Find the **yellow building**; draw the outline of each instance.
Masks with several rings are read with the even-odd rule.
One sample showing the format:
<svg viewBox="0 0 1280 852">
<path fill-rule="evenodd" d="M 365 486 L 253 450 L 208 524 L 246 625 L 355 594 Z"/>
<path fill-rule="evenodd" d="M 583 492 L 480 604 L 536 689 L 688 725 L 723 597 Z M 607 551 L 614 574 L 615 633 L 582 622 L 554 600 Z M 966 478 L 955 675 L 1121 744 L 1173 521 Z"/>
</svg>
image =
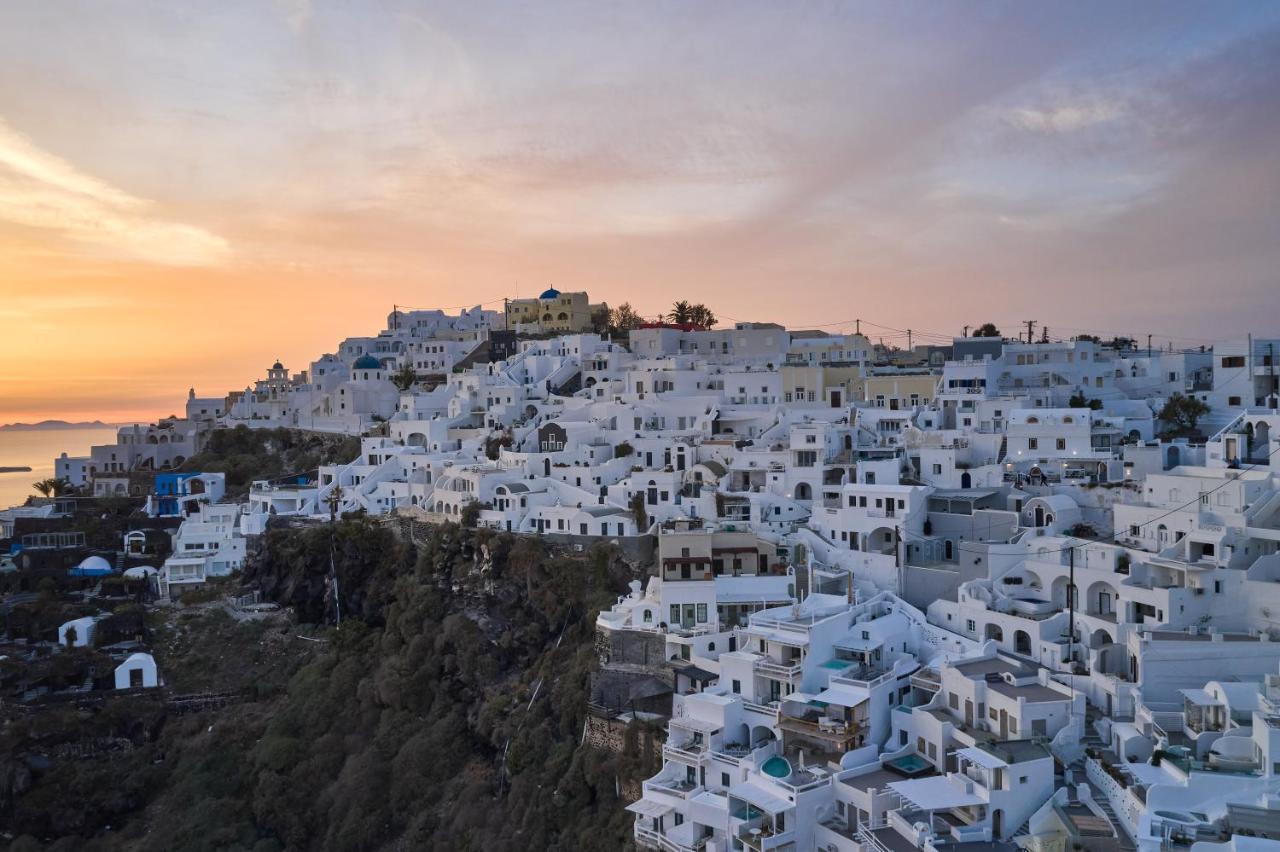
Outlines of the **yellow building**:
<svg viewBox="0 0 1280 852">
<path fill-rule="evenodd" d="M 896 373 L 868 376 L 864 381 L 864 400 L 878 407 L 884 407 L 893 410 L 904 410 L 930 402 L 934 397 L 939 377 L 932 374 L 931 373 Z"/>
<path fill-rule="evenodd" d="M 594 331 L 593 314 L 601 310 L 607 310 L 607 304 L 591 305 L 586 292 L 563 293 L 553 288 L 547 290 L 536 298 L 510 300 L 506 307 L 508 328 L 519 331 L 573 333 Z"/>
<path fill-rule="evenodd" d="M 862 380 L 861 369 L 858 365 L 836 366 L 808 366 L 784 364 L 780 371 L 784 403 L 820 403 L 836 408 L 848 405 L 860 397 Z"/>
</svg>

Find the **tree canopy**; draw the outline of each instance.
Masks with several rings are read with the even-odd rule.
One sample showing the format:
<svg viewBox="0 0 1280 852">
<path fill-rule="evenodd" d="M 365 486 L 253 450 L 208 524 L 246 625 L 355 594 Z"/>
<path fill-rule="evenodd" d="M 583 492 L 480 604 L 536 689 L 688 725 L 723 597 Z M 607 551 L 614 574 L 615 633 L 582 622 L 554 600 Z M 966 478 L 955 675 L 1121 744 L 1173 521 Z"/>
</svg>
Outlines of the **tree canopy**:
<svg viewBox="0 0 1280 852">
<path fill-rule="evenodd" d="M 1199 420 L 1210 411 L 1210 406 L 1195 397 L 1174 393 L 1165 403 L 1158 414 L 1158 419 L 1167 425 L 1164 434 L 1171 437 L 1187 436 L 1196 433 Z"/>
</svg>

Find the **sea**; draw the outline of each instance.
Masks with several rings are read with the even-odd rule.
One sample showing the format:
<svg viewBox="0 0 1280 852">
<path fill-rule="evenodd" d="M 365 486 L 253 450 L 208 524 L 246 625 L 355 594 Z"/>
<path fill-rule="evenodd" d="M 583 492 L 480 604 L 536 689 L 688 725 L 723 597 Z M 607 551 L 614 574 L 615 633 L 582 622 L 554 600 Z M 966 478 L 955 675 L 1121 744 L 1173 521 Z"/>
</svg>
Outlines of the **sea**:
<svg viewBox="0 0 1280 852">
<path fill-rule="evenodd" d="M 71 456 L 88 455 L 91 446 L 116 442 L 117 426 L 18 431 L 0 431 L 0 467 L 17 466 L 31 466 L 30 472 L 0 473 L 0 509 L 23 504 L 28 497 L 36 493 L 32 487 L 33 483 L 54 476 L 54 459 L 64 451 Z"/>
</svg>

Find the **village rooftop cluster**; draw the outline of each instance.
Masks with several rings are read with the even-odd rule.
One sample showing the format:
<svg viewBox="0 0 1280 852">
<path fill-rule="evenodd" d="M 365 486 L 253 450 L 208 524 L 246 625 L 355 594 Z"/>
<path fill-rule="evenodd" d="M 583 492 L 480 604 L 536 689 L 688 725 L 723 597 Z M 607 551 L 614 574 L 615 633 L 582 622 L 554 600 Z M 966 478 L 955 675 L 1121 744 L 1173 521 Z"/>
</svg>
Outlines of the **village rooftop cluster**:
<svg viewBox="0 0 1280 852">
<path fill-rule="evenodd" d="M 184 417 L 121 430 L 116 443 L 57 460 L 57 475 L 88 495 L 145 495 L 149 516 L 172 521 L 172 553 L 149 580 L 162 598 L 241 568 L 250 541 L 276 522 L 319 522 L 353 511 L 539 535 L 573 548 L 606 541 L 654 570 L 596 620 L 602 667 L 592 687 L 592 717 L 613 724 L 665 721 L 664 765 L 629 807 L 642 849 L 767 852 L 1116 848 L 1250 850 L 1280 840 L 1280 337 L 1245 337 L 1187 350 L 1141 348 L 1128 341 L 987 334 L 895 350 L 860 334 L 799 330 L 759 321 L 712 329 L 695 322 L 608 323 L 608 308 L 555 289 L 496 310 L 394 311 L 377 335 L 348 338 L 298 372 L 277 361 L 251 388 L 209 397 L 190 392 Z M 183 469 L 213 428 L 244 425 L 360 436 L 360 454 L 342 463 L 255 482 L 243 499 L 227 500 L 224 475 Z M 26 519 L 66 510 L 56 498 L 0 513 L 0 539 Z"/>
</svg>

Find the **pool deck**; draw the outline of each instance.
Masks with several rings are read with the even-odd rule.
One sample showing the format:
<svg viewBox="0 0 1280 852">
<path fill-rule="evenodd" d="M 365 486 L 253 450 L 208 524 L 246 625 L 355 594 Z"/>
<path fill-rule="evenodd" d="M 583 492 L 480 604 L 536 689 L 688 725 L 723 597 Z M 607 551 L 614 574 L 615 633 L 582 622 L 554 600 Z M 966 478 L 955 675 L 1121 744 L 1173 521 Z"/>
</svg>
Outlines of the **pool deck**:
<svg viewBox="0 0 1280 852">
<path fill-rule="evenodd" d="M 907 780 L 907 776 L 900 773 L 885 769 L 879 769 L 863 774 L 843 779 L 839 782 L 862 791 L 887 787 L 889 783 Z M 927 773 L 923 773 L 910 777 L 917 778 L 927 777 L 938 773 L 932 770 Z"/>
</svg>

